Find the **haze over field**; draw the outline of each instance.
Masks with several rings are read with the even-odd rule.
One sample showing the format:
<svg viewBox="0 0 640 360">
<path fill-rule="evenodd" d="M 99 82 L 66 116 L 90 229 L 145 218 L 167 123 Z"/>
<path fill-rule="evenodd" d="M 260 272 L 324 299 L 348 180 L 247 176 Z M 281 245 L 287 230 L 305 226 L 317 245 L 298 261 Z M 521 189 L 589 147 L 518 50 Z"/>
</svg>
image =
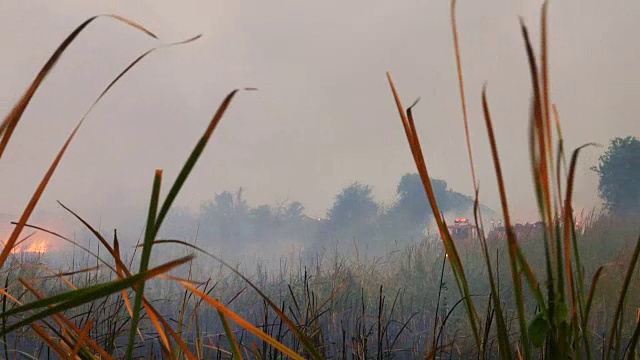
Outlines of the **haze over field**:
<svg viewBox="0 0 640 360">
<path fill-rule="evenodd" d="M 401 175 L 415 170 L 384 74 L 390 70 L 405 102 L 422 97 L 416 111 L 420 133 L 432 176 L 446 180 L 452 189 L 470 195 L 472 191 L 466 153 L 449 19 L 448 1 L 342 1 L 304 2 L 276 1 L 211 2 L 207 1 L 111 3 L 112 2 L 51 1 L 0 2 L 0 47 L 9 51 L 0 60 L 0 113 L 6 114 L 56 47 L 80 23 L 92 15 L 112 12 L 134 19 L 157 33 L 162 42 L 181 40 L 200 33 L 205 36 L 193 44 L 161 50 L 146 59 L 101 102 L 80 131 L 37 208 L 59 217 L 61 210 L 54 201 L 60 200 L 93 222 L 116 228 L 133 214 L 143 217 L 155 167 L 164 169 L 168 183 L 173 178 L 225 94 L 235 87 L 255 86 L 261 91 L 241 94 L 232 105 L 176 203 L 194 209 L 215 194 L 243 186 L 250 204 L 273 203 L 288 199 L 303 202 L 310 217 L 323 217 L 335 194 L 354 180 L 372 185 L 378 199 L 390 202 Z M 569 150 L 591 140 L 605 145 L 611 137 L 639 134 L 640 72 L 633 70 L 640 55 L 640 2 L 586 0 L 550 3 L 550 55 L 553 98 L 558 105 Z M 530 81 L 517 15 L 537 30 L 539 1 L 458 1 L 458 18 L 475 157 L 483 203 L 497 210 L 499 206 L 493 169 L 480 110 L 480 88 L 487 79 L 492 110 L 513 214 L 518 222 L 536 218 L 528 154 L 527 128 Z M 0 178 L 0 201 L 6 214 L 0 214 L 3 224 L 20 212 L 72 127 L 107 83 L 134 58 L 156 43 L 115 22 L 104 18 L 91 25 L 72 46 L 34 98 L 10 144 L 0 170 L 16 176 Z M 597 206 L 596 175 L 588 170 L 602 149 L 583 151 L 578 177 L 575 209 Z"/>
</svg>

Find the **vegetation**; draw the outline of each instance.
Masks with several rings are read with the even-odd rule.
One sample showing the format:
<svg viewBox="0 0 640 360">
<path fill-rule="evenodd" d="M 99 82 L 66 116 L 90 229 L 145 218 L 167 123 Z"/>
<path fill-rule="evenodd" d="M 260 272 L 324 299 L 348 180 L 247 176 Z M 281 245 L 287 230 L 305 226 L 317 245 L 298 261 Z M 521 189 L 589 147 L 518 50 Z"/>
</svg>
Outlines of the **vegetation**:
<svg viewBox="0 0 640 360">
<path fill-rule="evenodd" d="M 117 232 L 105 236 L 67 206 L 59 204 L 92 233 L 102 249 L 98 254 L 61 234 L 29 224 L 29 218 L 85 117 L 79 122 L 54 159 L 0 252 L 0 278 L 4 283 L 0 296 L 0 352 L 6 357 L 106 359 L 139 357 L 200 359 L 205 358 L 383 358 L 402 357 L 555 358 L 636 358 L 640 321 L 633 312 L 640 297 L 637 262 L 640 255 L 637 218 L 622 218 L 612 214 L 592 214 L 577 228 L 572 209 L 572 193 L 579 148 L 573 152 L 566 171 L 562 171 L 565 158 L 558 113 L 550 98 L 546 38 L 546 3 L 542 11 L 540 67 L 524 24 L 521 29 L 530 65 L 533 92 L 530 125 L 531 168 L 544 232 L 538 237 L 517 237 L 511 222 L 486 88 L 482 92 L 483 113 L 495 168 L 506 231 L 506 241 L 490 241 L 484 235 L 478 186 L 475 176 L 453 1 L 451 14 L 468 151 L 474 187 L 473 212 L 480 239 L 470 244 L 455 243 L 448 230 L 444 212 L 469 198 L 447 190 L 446 184 L 430 177 L 414 121 L 414 106 L 405 109 L 390 74 L 386 74 L 419 175 L 405 175 L 398 188 L 399 200 L 383 213 L 418 224 L 426 207 L 418 203 L 419 195 L 425 196 L 438 232 L 417 243 L 389 248 L 384 257 L 347 256 L 340 251 L 319 253 L 313 257 L 282 260 L 279 271 L 271 272 L 259 267 L 250 280 L 244 270 L 191 242 L 159 237 L 174 201 L 229 106 L 240 90 L 234 90 L 222 101 L 164 198 L 159 197 L 165 174 L 158 169 L 153 177 L 144 235 L 133 256 L 122 252 Z M 368 237 L 372 225 L 385 224 L 367 186 L 355 183 L 339 194 L 320 231 L 356 233 Z M 257 228 L 272 218 L 273 212 L 265 206 L 249 209 L 240 192 L 220 194 L 203 206 L 203 214 L 213 214 L 211 221 L 226 219 L 211 235 L 230 239 L 252 229 L 239 219 L 246 219 Z M 69 271 L 54 271 L 40 258 L 12 252 L 31 235 L 21 235 L 27 228 L 45 232 L 86 251 Z M 81 24 L 59 47 L 15 106 L 0 124 L 0 160 L 30 100 L 70 43 L 96 18 Z M 125 75 L 155 49 L 142 53 L 109 84 L 90 109 Z M 284 212 L 287 218 L 302 220 L 303 205 L 292 202 Z M 126 18 L 110 16 L 154 38 L 154 33 Z M 554 127 L 559 139 L 557 148 L 553 142 Z M 168 253 L 184 255 L 166 258 Z"/>
<path fill-rule="evenodd" d="M 629 136 L 623 138 L 619 137 L 612 139 L 606 152 L 600 156 L 598 165 L 593 168 L 599 176 L 599 192 L 601 197 L 609 209 L 617 215 L 622 216 L 632 213 L 636 214 L 640 213 L 640 140 L 635 137 Z"/>
</svg>

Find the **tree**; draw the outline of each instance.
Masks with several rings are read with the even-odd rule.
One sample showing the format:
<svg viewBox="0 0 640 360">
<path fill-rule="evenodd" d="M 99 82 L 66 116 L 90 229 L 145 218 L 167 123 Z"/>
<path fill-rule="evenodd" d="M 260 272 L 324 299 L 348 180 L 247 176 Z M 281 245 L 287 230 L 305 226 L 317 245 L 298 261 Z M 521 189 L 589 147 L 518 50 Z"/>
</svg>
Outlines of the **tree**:
<svg viewBox="0 0 640 360">
<path fill-rule="evenodd" d="M 327 214 L 326 230 L 333 235 L 352 236 L 368 236 L 372 233 L 373 227 L 376 223 L 379 207 L 373 198 L 371 187 L 366 185 L 356 182 L 345 188 L 336 196 L 332 207 Z"/>
<path fill-rule="evenodd" d="M 245 239 L 249 232 L 246 225 L 248 217 L 249 206 L 242 196 L 244 190 L 241 188 L 234 194 L 228 191 L 223 192 L 215 195 L 213 201 L 208 201 L 202 205 L 200 214 L 201 216 L 201 223 L 204 233 L 214 237 L 214 241 L 220 240 L 225 241 L 235 240 L 236 241 Z"/>
<path fill-rule="evenodd" d="M 617 137 L 611 140 L 608 149 L 600 156 L 598 165 L 592 168 L 599 176 L 599 184 L 598 188 L 600 197 L 604 200 L 606 206 L 613 214 L 620 215 L 636 214 L 640 213 L 640 140 L 636 137 L 628 136 L 626 137 Z"/>
<path fill-rule="evenodd" d="M 415 225 L 424 225 L 432 215 L 432 211 L 420 176 L 416 173 L 406 173 L 401 179 L 397 187 L 397 193 L 398 199 L 393 209 Z M 431 184 L 437 201 L 441 211 L 449 211 L 449 206 L 447 185 L 446 181 L 438 179 L 431 179 Z"/>
</svg>

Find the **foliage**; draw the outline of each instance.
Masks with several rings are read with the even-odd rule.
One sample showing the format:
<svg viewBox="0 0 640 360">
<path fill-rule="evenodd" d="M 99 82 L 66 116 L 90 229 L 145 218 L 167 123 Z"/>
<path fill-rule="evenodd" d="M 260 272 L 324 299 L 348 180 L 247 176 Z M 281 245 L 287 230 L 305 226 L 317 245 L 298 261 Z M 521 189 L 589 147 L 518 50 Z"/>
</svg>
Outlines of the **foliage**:
<svg viewBox="0 0 640 360">
<path fill-rule="evenodd" d="M 387 76 L 419 175 L 405 177 L 398 187 L 399 201 L 391 207 L 398 213 L 407 212 L 415 223 L 424 215 L 424 207 L 413 200 L 426 197 L 440 236 L 388 252 L 383 260 L 345 257 L 338 251 L 328 260 L 318 253 L 307 267 L 301 260 L 296 268 L 283 260 L 279 273 L 271 276 L 259 266 L 255 283 L 224 260 L 191 243 L 182 240 L 158 239 L 166 219 L 189 218 L 188 212 L 171 212 L 172 205 L 238 90 L 231 91 L 220 104 L 164 198 L 160 197 L 164 173 L 155 171 L 143 239 L 131 261 L 125 261 L 116 231 L 111 241 L 67 206 L 59 204 L 89 231 L 103 250 L 96 253 L 64 235 L 27 223 L 89 110 L 132 68 L 155 48 L 142 54 L 110 82 L 61 147 L 4 244 L 0 256 L 0 307 L 0 345 L 5 359 L 22 354 L 36 358 L 112 359 L 133 357 L 194 359 L 213 358 L 346 358 L 441 357 L 514 358 L 593 358 L 596 353 L 605 358 L 636 358 L 640 321 L 629 315 L 640 290 L 637 282 L 640 247 L 635 218 L 623 227 L 605 215 L 577 228 L 571 209 L 576 166 L 581 146 L 572 153 L 565 186 L 561 188 L 561 162 L 565 162 L 558 112 L 550 100 L 545 5 L 542 13 L 540 70 L 524 23 L 521 27 L 530 67 L 533 91 L 532 114 L 530 121 L 530 153 L 536 196 L 546 232 L 539 238 L 516 237 L 511 225 L 501 164 L 485 87 L 482 92 L 482 108 L 496 174 L 506 229 L 506 241 L 489 243 L 482 232 L 478 185 L 473 175 L 475 195 L 473 210 L 480 237 L 475 243 L 457 244 L 451 237 L 445 222 L 445 211 L 470 199 L 448 190 L 445 182 L 431 178 L 410 107 L 404 110 L 391 76 Z M 334 236 L 374 236 L 385 210 L 374 200 L 369 186 L 355 182 L 338 194 L 325 222 L 319 223 L 304 216 L 304 207 L 299 203 L 276 207 L 261 205 L 251 209 L 241 193 L 222 192 L 202 206 L 199 222 L 212 223 L 212 235 L 232 243 L 258 233 L 274 237 L 315 224 Z M 80 248 L 86 256 L 83 263 L 66 271 L 51 270 L 41 259 L 14 255 L 16 247 L 31 236 L 21 237 L 24 229 L 36 229 Z M 71 42 L 98 16 L 85 21 L 62 43 L 0 125 L 0 159 L 32 97 Z M 172 253 L 153 251 L 173 243 L 207 256 L 207 270 L 196 267 L 193 254 L 156 265 L 150 263 Z M 466 110 L 455 19 L 455 1 L 451 1 L 452 22 L 463 106 Z M 154 38 L 154 34 L 126 18 L 110 16 Z M 552 109 L 560 142 L 556 153 L 553 142 Z M 623 233 L 604 248 L 602 238 Z M 201 280 L 212 273 L 211 257 L 219 267 L 217 275 Z M 470 138 L 466 138 L 472 172 L 474 168 Z M 629 207 L 615 196 L 615 211 Z M 618 164 L 613 151 L 603 161 Z M 264 229 L 279 229 L 269 235 Z"/>
<path fill-rule="evenodd" d="M 598 188 L 600 196 L 604 201 L 609 210 L 618 215 L 626 215 L 640 212 L 640 141 L 637 137 L 627 136 L 626 138 L 618 137 L 611 140 L 608 149 L 600 156 L 598 165 L 592 168 L 599 176 L 599 184 Z"/>
</svg>

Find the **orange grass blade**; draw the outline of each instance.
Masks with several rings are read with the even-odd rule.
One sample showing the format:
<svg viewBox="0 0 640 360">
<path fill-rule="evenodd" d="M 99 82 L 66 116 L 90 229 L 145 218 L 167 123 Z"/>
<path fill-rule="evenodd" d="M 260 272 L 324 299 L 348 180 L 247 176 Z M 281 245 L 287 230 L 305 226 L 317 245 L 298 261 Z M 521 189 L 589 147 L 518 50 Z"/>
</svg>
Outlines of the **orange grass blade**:
<svg viewBox="0 0 640 360">
<path fill-rule="evenodd" d="M 508 245 L 512 279 L 518 311 L 518 318 L 520 327 L 521 341 L 524 352 L 524 359 L 530 359 L 530 349 L 528 333 L 524 309 L 523 294 L 523 289 L 521 279 L 519 275 L 517 260 L 517 241 L 512 227 L 503 177 L 500 161 L 487 100 L 486 89 L 486 83 L 482 91 L 482 106 L 491 149 L 494 166 L 497 179 L 500 198 L 505 224 L 505 228 Z"/>
<path fill-rule="evenodd" d="M 249 322 L 245 320 L 218 301 L 205 294 L 205 293 L 188 283 L 184 282 L 180 282 L 180 284 L 193 293 L 201 298 L 210 305 L 220 311 L 228 318 L 269 344 L 273 346 L 286 355 L 294 359 L 304 360 L 304 358 L 259 329 Z"/>
<path fill-rule="evenodd" d="M 411 107 L 405 113 L 399 96 L 392 79 L 391 75 L 388 71 L 386 74 L 398 111 L 403 124 L 409 145 L 413 154 L 414 160 L 424 187 L 445 248 L 450 260 L 459 289 L 464 298 L 475 341 L 478 348 L 482 349 L 483 344 L 481 342 L 477 325 L 478 319 L 477 313 L 473 303 L 462 264 L 454 243 L 448 231 L 437 204 L 424 158 L 411 114 Z"/>
<path fill-rule="evenodd" d="M 31 199 L 25 209 L 18 223 L 12 232 L 1 253 L 0 254 L 0 268 L 2 267 L 30 216 L 34 210 L 47 185 L 54 173 L 65 152 L 79 128 L 82 122 L 79 122 L 64 144 L 34 193 Z"/>
<path fill-rule="evenodd" d="M 477 190 L 478 184 L 476 179 L 475 168 L 473 158 L 471 142 L 467 109 L 465 96 L 463 75 L 460 52 L 459 39 L 458 40 L 459 35 L 456 18 L 456 0 L 451 0 L 451 22 L 453 37 L 457 70 L 460 94 L 462 113 L 463 111 L 463 117 L 465 132 L 466 142 L 474 190 Z"/>
<path fill-rule="evenodd" d="M 16 239 L 19 235 L 41 196 L 71 140 L 87 116 L 94 107 L 113 86 L 141 60 L 157 48 L 154 48 L 141 55 L 128 66 L 106 87 L 89 108 L 80 121 L 63 147 L 38 188 L 32 197 L 30 202 L 13 232 L 5 247 L 0 255 L 0 268 L 2 267 L 8 255 L 6 253 L 11 251 L 15 244 Z M 5 135 L 6 143 L 11 135 L 11 124 L 15 127 L 35 91 L 44 78 L 44 76 L 39 82 L 32 84 L 33 89 L 33 93 L 23 98 L 20 102 L 8 116 L 8 123 Z M 60 48 L 58 50 L 50 60 L 51 64 L 43 76 L 50 70 L 64 50 L 77 34 L 72 37 L 67 38 L 68 43 Z M 112 16 L 133 26 L 141 30 L 146 31 L 145 29 L 133 22 L 118 16 Z M 166 45 L 164 46 L 171 46 L 188 43 L 201 37 L 197 36 L 190 39 Z M 85 26 L 98 17 L 94 17 L 85 22 Z M 3 150 L 2 142 L 0 142 L 0 158 Z M 113 255 L 112 249 L 107 245 L 107 247 Z M 84 27 L 80 26 L 78 32 Z M 20 105 L 24 101 L 24 106 Z"/>
<path fill-rule="evenodd" d="M 81 333 L 81 329 L 79 328 L 71 321 L 60 312 L 54 315 L 54 319 L 60 326 L 64 331 L 67 328 L 77 334 Z M 113 359 L 110 355 L 91 338 L 88 338 L 84 340 L 105 359 Z M 35 295 L 37 299 L 44 299 L 45 297 L 28 283 L 22 279 L 20 279 L 21 284 Z"/>
<path fill-rule="evenodd" d="M 185 355 L 189 360 L 197 360 L 197 357 L 188 349 L 187 345 L 177 333 L 172 329 L 170 325 L 158 312 L 145 298 L 144 303 L 145 308 L 151 317 L 152 313 L 155 318 L 164 328 L 169 334 L 176 342 Z M 157 325 L 155 329 L 158 329 Z"/>
<path fill-rule="evenodd" d="M 74 346 L 73 350 L 71 354 L 71 357 L 76 357 L 78 353 L 83 345 L 83 344 L 88 338 L 88 333 L 91 328 L 93 325 L 93 320 L 89 319 L 79 334 L 78 340 Z"/>
<path fill-rule="evenodd" d="M 2 122 L 0 126 L 0 158 L 1 158 L 14 131 L 20 119 L 26 108 L 32 99 L 36 91 L 53 68 L 67 48 L 82 31 L 91 23 L 99 17 L 110 17 L 118 20 L 154 38 L 158 38 L 154 34 L 141 25 L 133 21 L 118 15 L 108 14 L 91 17 L 86 20 L 73 31 L 58 47 L 54 53 L 48 60 L 40 71 L 27 90 Z"/>
<path fill-rule="evenodd" d="M 284 322 L 294 334 L 301 342 L 303 346 L 311 355 L 315 359 L 321 359 L 323 358 L 314 346 L 310 339 L 303 333 L 300 330 L 282 310 L 254 284 L 245 276 L 232 266 L 220 258 L 192 244 L 179 240 L 156 240 L 153 244 L 178 244 L 192 248 L 214 259 L 219 262 L 239 277 L 255 290 Z"/>
</svg>

